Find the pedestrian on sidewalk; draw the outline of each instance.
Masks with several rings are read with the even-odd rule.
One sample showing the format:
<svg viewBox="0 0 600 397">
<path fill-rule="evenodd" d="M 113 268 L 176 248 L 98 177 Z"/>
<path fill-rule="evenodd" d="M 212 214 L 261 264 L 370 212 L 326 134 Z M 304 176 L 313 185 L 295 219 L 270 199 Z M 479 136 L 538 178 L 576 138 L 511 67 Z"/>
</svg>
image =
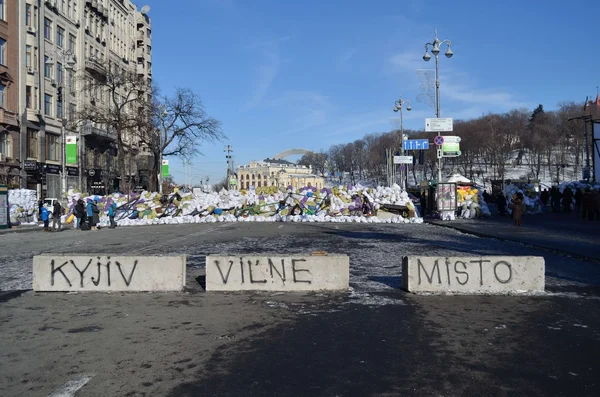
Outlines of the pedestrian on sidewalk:
<svg viewBox="0 0 600 397">
<path fill-rule="evenodd" d="M 582 202 L 582 220 L 593 220 L 594 217 L 595 207 L 594 197 L 590 187 L 588 186 L 585 191 Z"/>
<path fill-rule="evenodd" d="M 559 213 L 560 211 L 560 204 L 562 195 L 558 187 L 554 186 L 553 186 L 550 193 L 551 199 L 551 203 L 552 209 L 554 213 Z"/>
<path fill-rule="evenodd" d="M 571 207 L 573 199 L 573 191 L 568 187 L 566 187 L 563 193 L 563 200 L 562 202 L 565 214 L 566 213 L 570 213 L 571 211 Z"/>
<path fill-rule="evenodd" d="M 546 207 L 550 198 L 550 194 L 546 188 L 544 188 L 540 196 L 540 198 L 544 207 Z"/>
<path fill-rule="evenodd" d="M 53 210 L 53 216 L 52 229 L 59 232 L 62 230 L 62 218 L 61 220 L 63 210 L 61 205 L 57 199 L 54 203 Z"/>
<path fill-rule="evenodd" d="M 520 227 L 521 225 L 524 201 L 524 197 L 522 193 L 518 192 L 516 196 L 512 200 L 510 207 L 512 211 L 512 216 L 515 226 Z"/>
<path fill-rule="evenodd" d="M 581 212 L 582 208 L 584 193 L 583 189 L 577 189 L 575 195 L 575 207 L 577 212 Z"/>
<path fill-rule="evenodd" d="M 50 214 L 48 210 L 45 206 L 41 206 L 40 211 L 40 215 L 41 219 L 44 223 L 44 232 L 49 232 L 49 218 Z"/>
<path fill-rule="evenodd" d="M 94 214 L 92 206 L 93 204 L 92 200 L 88 200 L 87 204 L 86 205 L 86 209 L 87 221 L 90 227 L 90 229 L 93 229 L 94 224 L 93 222 L 93 218 Z"/>
<path fill-rule="evenodd" d="M 92 210 L 92 230 L 98 230 L 99 218 L 99 210 L 97 206 L 98 202 L 97 198 L 92 202 L 91 206 Z"/>
<path fill-rule="evenodd" d="M 116 214 L 117 206 L 115 202 L 113 201 L 112 201 L 109 206 L 108 210 L 108 214 L 110 222 L 110 224 L 109 228 L 112 229 L 116 228 L 117 225 L 114 219 Z"/>
<path fill-rule="evenodd" d="M 505 216 L 506 214 L 506 206 L 507 204 L 506 199 L 503 193 L 499 193 L 499 194 L 496 201 L 496 205 L 500 216 Z"/>
<path fill-rule="evenodd" d="M 75 208 L 75 215 L 77 220 L 76 227 L 77 229 L 81 230 L 81 224 L 85 222 L 86 212 L 85 206 L 83 201 L 80 197 L 77 202 Z"/>
</svg>

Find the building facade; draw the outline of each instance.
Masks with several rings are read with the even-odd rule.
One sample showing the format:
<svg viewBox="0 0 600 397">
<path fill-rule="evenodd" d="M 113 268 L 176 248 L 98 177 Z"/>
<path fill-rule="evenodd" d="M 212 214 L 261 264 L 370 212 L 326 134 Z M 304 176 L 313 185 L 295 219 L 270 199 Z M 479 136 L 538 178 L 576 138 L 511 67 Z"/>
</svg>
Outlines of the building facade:
<svg viewBox="0 0 600 397">
<path fill-rule="evenodd" d="M 20 139 L 18 113 L 18 104 L 19 88 L 18 81 L 20 72 L 19 67 L 18 49 L 19 45 L 18 18 L 18 10 L 14 1 L 0 0 L 0 184 L 6 184 L 12 187 L 20 184 L 20 163 L 22 158 L 19 151 Z"/>
<path fill-rule="evenodd" d="M 100 89 L 92 92 L 83 89 L 83 81 L 91 76 L 100 80 L 106 77 L 107 68 L 119 68 L 137 72 L 136 50 L 138 45 L 137 39 L 143 33 L 145 46 L 151 43 L 150 19 L 143 14 L 143 23 L 138 23 L 142 14 L 130 0 L 18 0 L 19 30 L 20 110 L 21 126 L 20 130 L 22 159 L 21 186 L 37 190 L 40 197 L 57 197 L 69 187 L 102 195 L 123 188 L 116 169 L 117 138 L 115 133 L 105 126 L 89 123 L 74 123 L 74 114 L 85 106 L 99 106 L 109 101 L 108 95 Z M 125 136 L 126 163 L 135 165 L 128 168 L 128 176 L 139 178 L 136 141 Z M 67 136 L 77 143 L 77 157 L 66 157 Z M 148 79 L 152 76 L 146 72 L 149 68 L 146 64 L 141 77 Z M 144 62 L 150 62 L 150 55 L 145 52 Z"/>
<path fill-rule="evenodd" d="M 239 189 L 245 189 L 267 187 L 275 186 L 279 188 L 286 188 L 291 185 L 294 189 L 308 186 L 312 186 L 320 189 L 325 186 L 325 178 L 312 173 L 312 169 L 306 166 L 295 164 L 285 160 L 267 159 L 261 162 L 252 161 L 249 165 L 240 165 L 237 169 L 237 175 L 238 181 L 237 185 Z"/>
</svg>

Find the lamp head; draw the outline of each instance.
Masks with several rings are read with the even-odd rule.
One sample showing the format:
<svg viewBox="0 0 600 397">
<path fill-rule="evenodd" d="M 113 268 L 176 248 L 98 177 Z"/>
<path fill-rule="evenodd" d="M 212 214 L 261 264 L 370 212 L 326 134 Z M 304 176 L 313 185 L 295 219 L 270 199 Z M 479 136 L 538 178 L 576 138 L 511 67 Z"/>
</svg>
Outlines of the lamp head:
<svg viewBox="0 0 600 397">
<path fill-rule="evenodd" d="M 447 58 L 451 58 L 454 55 L 450 47 L 448 47 L 446 53 L 445 51 L 445 55 Z"/>
<path fill-rule="evenodd" d="M 440 42 L 437 38 L 434 40 L 433 47 L 431 51 L 433 54 L 437 56 L 440 52 Z"/>
<path fill-rule="evenodd" d="M 427 62 L 428 61 L 432 58 L 431 57 L 427 51 L 426 51 L 423 57 L 423 60 Z"/>
<path fill-rule="evenodd" d="M 409 104 L 407 107 L 407 111 L 411 111 L 412 109 L 412 108 Z"/>
</svg>

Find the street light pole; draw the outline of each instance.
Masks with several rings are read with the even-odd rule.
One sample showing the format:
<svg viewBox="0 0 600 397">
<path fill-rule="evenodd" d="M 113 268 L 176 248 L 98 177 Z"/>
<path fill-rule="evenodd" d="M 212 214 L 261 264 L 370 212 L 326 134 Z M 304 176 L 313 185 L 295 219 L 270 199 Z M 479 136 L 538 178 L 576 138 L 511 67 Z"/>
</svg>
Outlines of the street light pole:
<svg viewBox="0 0 600 397">
<path fill-rule="evenodd" d="M 445 40 L 439 41 L 437 34 L 437 28 L 434 34 L 434 39 L 432 43 L 425 43 L 425 54 L 422 59 L 427 62 L 431 59 L 428 50 L 430 45 L 432 47 L 431 52 L 434 54 L 436 63 L 435 68 L 435 81 L 436 109 L 436 118 L 440 118 L 440 99 L 439 88 L 440 84 L 439 79 L 439 58 L 440 48 L 442 44 L 446 44 L 447 48 L 445 53 L 446 57 L 450 58 L 454 55 L 451 49 L 451 40 Z M 441 156 L 438 156 L 438 183 L 440 183 L 442 179 L 442 160 Z M 441 132 L 436 132 L 440 137 Z"/>
<path fill-rule="evenodd" d="M 401 154 L 404 155 L 404 148 L 403 143 L 405 139 L 404 137 L 403 124 L 403 109 L 405 104 L 407 104 L 406 110 L 411 111 L 412 109 L 409 100 L 405 100 L 401 98 L 395 102 L 394 112 L 400 112 L 400 118 L 401 140 Z M 401 183 L 403 190 L 406 190 L 406 183 L 405 172 L 401 169 L 400 175 L 401 177 Z M 405 168 L 408 167 L 404 164 Z"/>
</svg>

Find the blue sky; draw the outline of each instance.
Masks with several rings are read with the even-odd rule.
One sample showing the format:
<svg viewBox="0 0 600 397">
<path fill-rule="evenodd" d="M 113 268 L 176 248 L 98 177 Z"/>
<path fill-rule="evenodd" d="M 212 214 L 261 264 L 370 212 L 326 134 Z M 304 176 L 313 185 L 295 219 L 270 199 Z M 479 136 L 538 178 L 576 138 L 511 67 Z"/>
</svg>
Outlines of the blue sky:
<svg viewBox="0 0 600 397">
<path fill-rule="evenodd" d="M 398 115 L 391 110 L 400 95 L 412 103 L 412 112 L 404 113 L 405 128 L 422 128 L 426 117 L 434 117 L 434 108 L 417 101 L 420 83 L 416 70 L 434 68 L 433 60 L 427 63 L 422 60 L 425 43 L 433 40 L 434 28 L 438 29 L 439 39 L 451 39 L 454 58 L 440 58 L 441 117 L 467 119 L 491 112 L 502 112 L 518 107 L 534 108 L 539 103 L 552 110 L 563 100 L 583 102 L 587 95 L 595 95 L 599 79 L 600 54 L 596 44 L 598 35 L 589 16 L 600 13 L 600 2 L 575 0 L 568 2 L 556 0 L 503 1 L 383 0 L 316 0 L 294 1 L 268 0 L 148 0 L 153 27 L 153 77 L 163 93 L 171 93 L 175 87 L 188 87 L 200 94 L 207 112 L 221 121 L 228 140 L 218 144 L 204 144 L 201 149 L 204 155 L 196 158 L 187 170 L 175 159 L 171 159 L 171 172 L 177 181 L 196 183 L 208 175 L 214 184 L 226 173 L 225 145 L 231 144 L 236 165 L 264 159 L 289 148 L 326 149 L 333 144 L 349 142 L 372 132 L 385 132 L 394 129 Z"/>
</svg>

